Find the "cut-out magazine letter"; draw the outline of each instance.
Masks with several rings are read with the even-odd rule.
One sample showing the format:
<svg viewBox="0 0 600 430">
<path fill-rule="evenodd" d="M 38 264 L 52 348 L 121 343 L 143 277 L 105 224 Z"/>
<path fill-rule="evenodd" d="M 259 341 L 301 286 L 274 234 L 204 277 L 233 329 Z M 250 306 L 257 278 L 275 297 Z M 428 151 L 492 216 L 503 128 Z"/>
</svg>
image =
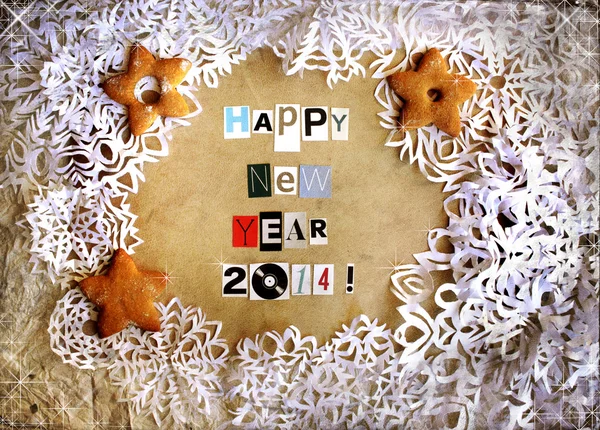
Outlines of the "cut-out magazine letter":
<svg viewBox="0 0 600 430">
<path fill-rule="evenodd" d="M 271 175 L 270 164 L 256 164 L 252 165 L 247 165 L 248 198 L 271 197 L 272 193 L 271 184 Z"/>
<path fill-rule="evenodd" d="M 349 130 L 349 108 L 331 108 L 331 127 L 332 135 L 331 139 L 335 141 L 337 140 L 346 141 L 348 140 Z"/>
<path fill-rule="evenodd" d="M 300 165 L 300 175 L 299 198 L 331 198 L 332 190 L 332 171 L 331 166 L 307 165 Z"/>
<path fill-rule="evenodd" d="M 318 107 L 302 107 L 302 141 L 328 141 L 329 137 L 328 126 L 328 112 L 329 108 L 326 106 L 322 106 Z"/>
<path fill-rule="evenodd" d="M 224 139 L 236 139 L 249 138 L 251 137 L 250 124 L 250 110 L 249 106 L 226 106 L 224 109 Z"/>
<path fill-rule="evenodd" d="M 232 224 L 232 243 L 233 247 L 258 247 L 258 216 L 234 216 Z"/>
<path fill-rule="evenodd" d="M 256 134 L 273 134 L 273 110 L 253 110 L 252 117 L 252 132 Z"/>
<path fill-rule="evenodd" d="M 292 295 L 311 295 L 311 266 L 308 264 L 292 264 Z"/>
<path fill-rule="evenodd" d="M 300 114 L 300 104 L 285 105 L 281 104 L 276 104 L 275 111 L 274 149 L 275 152 L 300 152 L 301 132 L 300 127 L 301 123 Z"/>
<path fill-rule="evenodd" d="M 279 195 L 297 195 L 298 167 L 288 166 L 274 166 L 274 194 Z"/>
<path fill-rule="evenodd" d="M 310 219 L 309 223 L 310 225 L 310 236 L 309 245 L 328 245 L 327 219 L 323 218 L 316 218 L 314 219 Z"/>
<path fill-rule="evenodd" d="M 282 239 L 283 223 L 282 212 L 262 212 L 259 214 L 260 226 L 260 251 L 282 251 Z"/>
<path fill-rule="evenodd" d="M 346 282 L 346 293 L 349 294 L 353 294 L 354 292 L 355 287 L 354 282 L 354 264 L 352 263 L 348 263 L 347 265 Z"/>
<path fill-rule="evenodd" d="M 223 264 L 222 271 L 222 297 L 248 297 L 248 266 L 246 265 Z"/>
<path fill-rule="evenodd" d="M 307 234 L 307 221 L 305 212 L 284 212 L 284 248 L 306 248 L 308 239 Z"/>
<path fill-rule="evenodd" d="M 250 271 L 251 275 L 250 282 L 251 286 L 250 293 L 250 300 L 286 300 L 290 298 L 289 264 L 285 263 L 259 263 L 250 265 Z"/>
<path fill-rule="evenodd" d="M 313 295 L 333 295 L 334 283 L 334 264 L 315 264 L 313 267 L 314 271 L 313 278 Z"/>
</svg>

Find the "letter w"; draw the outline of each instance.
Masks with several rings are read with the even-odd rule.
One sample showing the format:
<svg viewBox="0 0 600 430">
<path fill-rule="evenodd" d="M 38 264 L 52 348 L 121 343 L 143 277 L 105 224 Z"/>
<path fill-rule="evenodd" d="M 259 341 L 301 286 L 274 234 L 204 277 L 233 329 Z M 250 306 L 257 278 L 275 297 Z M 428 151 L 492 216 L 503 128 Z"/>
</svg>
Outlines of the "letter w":
<svg viewBox="0 0 600 430">
<path fill-rule="evenodd" d="M 311 176 L 310 183 L 308 181 L 306 175 L 306 170 L 309 170 L 307 169 L 303 169 L 302 172 L 305 184 L 308 190 L 311 190 L 316 175 L 316 177 L 321 191 L 324 191 L 325 187 L 327 184 L 331 170 L 329 167 L 327 170 L 327 172 L 322 182 L 321 177 L 321 176 L 318 171 L 318 169 L 314 168 L 314 169 Z"/>
</svg>

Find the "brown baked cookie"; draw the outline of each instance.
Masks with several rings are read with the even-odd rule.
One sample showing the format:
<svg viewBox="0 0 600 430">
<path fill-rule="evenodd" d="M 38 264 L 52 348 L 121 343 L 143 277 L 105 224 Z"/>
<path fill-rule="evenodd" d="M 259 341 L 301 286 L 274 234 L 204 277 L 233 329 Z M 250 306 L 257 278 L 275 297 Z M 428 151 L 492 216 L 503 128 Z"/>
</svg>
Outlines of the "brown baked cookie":
<svg viewBox="0 0 600 430">
<path fill-rule="evenodd" d="M 438 49 L 432 48 L 422 58 L 416 71 L 397 72 L 388 77 L 388 83 L 396 94 L 403 99 L 404 103 L 401 114 L 402 118 L 401 122 L 404 128 L 414 129 L 433 123 L 441 130 L 454 137 L 460 134 L 461 125 L 458 105 L 473 96 L 477 88 L 475 83 L 466 77 L 455 74 L 449 74 L 447 65 Z"/>
<path fill-rule="evenodd" d="M 111 265 L 106 275 L 90 277 L 81 281 L 79 285 L 84 294 L 95 304 L 99 307 L 98 330 L 99 336 L 103 338 L 116 334 L 127 327 L 132 323 L 144 330 L 153 331 L 160 331 L 160 316 L 158 311 L 155 307 L 153 301 L 164 289 L 166 285 L 166 278 L 161 272 L 153 271 L 139 271 L 130 256 L 122 249 L 118 249 L 112 257 Z"/>
<path fill-rule="evenodd" d="M 174 88 L 181 83 L 192 64 L 186 59 L 176 58 L 156 60 L 150 52 L 140 45 L 136 45 L 131 50 L 127 72 L 107 79 L 102 86 L 107 95 L 116 102 L 128 106 L 129 112 L 129 123 L 132 134 L 139 136 L 150 127 L 158 116 L 180 117 L 189 114 L 189 109 L 183 97 Z M 156 78 L 160 87 L 160 95 L 157 101 L 149 103 L 144 103 L 138 100 L 134 93 L 136 86 L 141 79 L 148 76 Z"/>
</svg>

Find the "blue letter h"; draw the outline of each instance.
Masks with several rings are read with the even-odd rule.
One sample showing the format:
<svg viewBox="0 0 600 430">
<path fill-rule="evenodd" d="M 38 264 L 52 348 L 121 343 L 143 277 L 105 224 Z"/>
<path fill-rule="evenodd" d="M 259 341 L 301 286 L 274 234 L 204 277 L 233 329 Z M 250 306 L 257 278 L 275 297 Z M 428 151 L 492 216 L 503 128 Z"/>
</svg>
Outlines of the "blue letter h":
<svg viewBox="0 0 600 430">
<path fill-rule="evenodd" d="M 233 125 L 235 121 L 241 123 L 242 129 L 244 133 L 249 131 L 249 106 L 241 106 L 241 114 L 238 116 L 234 116 L 233 111 L 233 107 L 226 107 L 225 111 L 226 115 L 226 129 L 227 133 L 233 133 Z"/>
</svg>

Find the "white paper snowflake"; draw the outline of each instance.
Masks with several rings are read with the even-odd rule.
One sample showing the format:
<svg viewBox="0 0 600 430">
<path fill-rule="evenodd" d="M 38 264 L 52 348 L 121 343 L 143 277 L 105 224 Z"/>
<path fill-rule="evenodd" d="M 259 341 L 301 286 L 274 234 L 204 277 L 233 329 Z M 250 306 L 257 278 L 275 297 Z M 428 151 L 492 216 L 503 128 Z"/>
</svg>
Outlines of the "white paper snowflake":
<svg viewBox="0 0 600 430">
<path fill-rule="evenodd" d="M 52 281 L 66 288 L 70 286 L 70 281 L 78 281 L 90 274 L 95 273 L 106 264 L 111 257 L 114 248 L 130 249 L 140 241 L 136 236 L 137 229 L 132 225 L 137 217 L 129 212 L 129 205 L 113 203 L 119 199 L 123 202 L 125 196 L 114 193 L 100 183 L 87 180 L 81 187 L 63 186 L 51 187 L 40 192 L 28 206 L 29 210 L 22 225 L 31 231 L 31 261 L 34 267 L 34 272 L 48 273 Z"/>
<path fill-rule="evenodd" d="M 184 308 L 178 299 L 173 299 L 168 305 L 157 304 L 161 317 L 161 331 L 155 333 L 142 331 L 133 326 L 108 339 L 100 339 L 93 331 L 97 316 L 94 305 L 89 302 L 79 289 L 72 289 L 58 302 L 49 326 L 52 349 L 62 357 L 63 361 L 84 369 L 108 368 L 111 382 L 118 387 L 122 398 L 131 402 L 131 408 L 135 414 L 151 414 L 158 425 L 180 425 L 194 422 L 208 415 L 224 393 L 223 384 L 229 351 L 226 342 L 220 338 L 221 322 L 208 322 L 200 309 L 190 307 Z"/>
<path fill-rule="evenodd" d="M 108 99 L 98 86 L 107 77 L 122 71 L 130 45 L 140 42 L 159 57 L 184 56 L 195 65 L 179 90 L 201 111 L 194 89 L 212 86 L 257 47 L 272 47 L 289 75 L 315 69 L 327 71 L 329 86 L 372 71 L 379 83 L 375 95 L 382 107 L 380 125 L 390 131 L 385 145 L 398 147 L 402 158 L 418 167 L 427 179 L 444 185 L 449 226 L 428 230 L 429 251 L 415 255 L 417 264 L 396 266 L 392 288 L 403 323 L 388 328 L 360 315 L 323 346 L 291 326 L 282 334 L 272 332 L 241 341 L 231 357 L 219 333 L 220 323 L 207 322 L 201 310 L 183 307 L 177 300 L 161 306 L 163 331 L 151 335 L 132 328 L 104 342 L 88 331 L 96 310 L 76 288 L 59 300 L 50 322 L 51 345 L 64 361 L 81 368 L 105 367 L 135 414 L 151 414 L 159 425 L 238 425 L 243 427 L 328 428 L 505 428 L 572 425 L 592 428 L 597 424 L 598 358 L 598 137 L 599 129 L 597 10 L 538 0 L 523 8 L 513 2 L 290 1 L 142 1 L 87 5 L 73 0 L 29 17 L 37 25 L 27 26 L 25 14 L 18 23 L 30 37 L 7 33 L 8 41 L 0 47 L 0 135 L 3 141 L 0 186 L 12 187 L 29 208 L 21 225 L 31 230 L 32 261 L 63 285 L 99 270 L 115 247 L 138 243 L 127 198 L 144 178 L 143 165 L 167 155 L 172 128 L 187 124 L 186 119 L 160 119 L 146 135 L 135 139 L 128 132 L 125 109 Z M 432 125 L 408 133 L 402 128 L 401 102 L 384 79 L 394 71 L 414 69 L 421 53 L 434 46 L 440 49 L 451 69 L 477 82 L 478 94 L 461 106 L 462 134 L 453 140 Z M 437 285 L 431 271 L 449 271 L 452 281 Z M 367 69 L 361 60 L 368 51 L 377 57 Z M 229 411 L 230 417 L 216 416 L 216 411 Z M 448 241 L 454 251 L 440 252 Z"/>
</svg>

